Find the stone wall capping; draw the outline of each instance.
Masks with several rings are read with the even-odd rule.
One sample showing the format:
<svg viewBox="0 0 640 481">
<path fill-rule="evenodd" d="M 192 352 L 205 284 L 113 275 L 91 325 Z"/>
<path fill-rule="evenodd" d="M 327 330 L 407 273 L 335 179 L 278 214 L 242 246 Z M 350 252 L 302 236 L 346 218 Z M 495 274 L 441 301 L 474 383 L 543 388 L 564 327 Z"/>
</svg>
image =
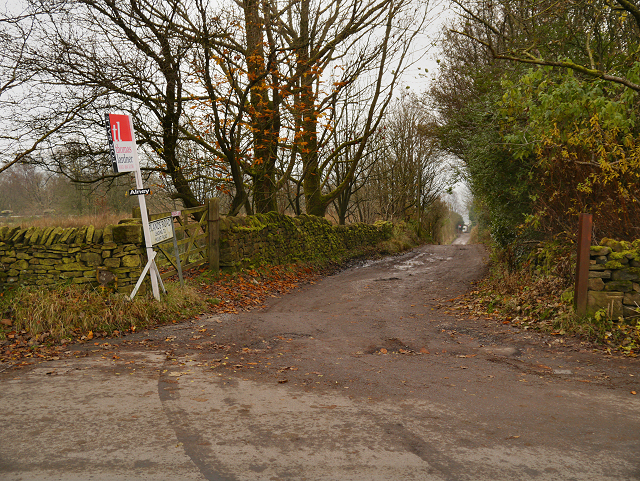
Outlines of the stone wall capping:
<svg viewBox="0 0 640 481">
<path fill-rule="evenodd" d="M 38 238 L 40 233 L 40 229 L 35 227 L 29 227 L 24 235 L 23 240 L 24 244 L 37 244 Z"/>
<path fill-rule="evenodd" d="M 9 227 L 7 226 L 6 230 L 3 229 L 3 241 L 5 241 L 10 244 L 10 240 L 13 236 L 20 228 L 19 226 Z"/>
<path fill-rule="evenodd" d="M 95 226 L 91 225 L 87 227 L 87 229 L 85 235 L 84 243 L 90 244 L 93 240 L 93 238 L 95 231 Z"/>
<path fill-rule="evenodd" d="M 73 243 L 77 245 L 81 245 L 86 242 L 85 241 L 88 228 L 87 226 L 83 226 L 83 227 L 78 228 L 76 235 L 74 236 Z"/>
<path fill-rule="evenodd" d="M 67 241 L 75 231 L 75 228 L 64 228 L 61 236 L 58 240 L 59 244 L 63 244 L 67 243 Z"/>
<path fill-rule="evenodd" d="M 10 242 L 11 243 L 15 245 L 21 243 L 27 231 L 27 229 L 23 229 L 19 228 L 13 235 L 9 240 Z"/>
<path fill-rule="evenodd" d="M 606 246 L 591 246 L 590 248 L 590 252 L 592 257 L 604 256 L 608 255 L 611 251 L 611 248 Z"/>
</svg>

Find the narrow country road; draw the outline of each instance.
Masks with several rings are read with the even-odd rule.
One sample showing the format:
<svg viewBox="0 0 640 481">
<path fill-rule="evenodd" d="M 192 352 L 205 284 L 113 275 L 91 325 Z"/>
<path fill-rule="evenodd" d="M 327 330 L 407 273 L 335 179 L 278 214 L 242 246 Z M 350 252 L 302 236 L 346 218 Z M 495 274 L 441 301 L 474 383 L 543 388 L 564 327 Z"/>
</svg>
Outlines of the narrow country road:
<svg viewBox="0 0 640 481">
<path fill-rule="evenodd" d="M 486 271 L 486 253 L 480 245 L 422 246 L 402 255 L 368 262 L 315 282 L 267 304 L 266 308 L 236 315 L 209 316 L 128 337 L 118 344 L 83 346 L 73 357 L 0 373 L 1 442 L 0 477 L 4 480 L 446 480 L 640 480 L 640 396 L 638 359 L 594 353 L 589 344 L 518 330 L 493 319 L 460 316 L 450 300 L 470 290 Z"/>
</svg>

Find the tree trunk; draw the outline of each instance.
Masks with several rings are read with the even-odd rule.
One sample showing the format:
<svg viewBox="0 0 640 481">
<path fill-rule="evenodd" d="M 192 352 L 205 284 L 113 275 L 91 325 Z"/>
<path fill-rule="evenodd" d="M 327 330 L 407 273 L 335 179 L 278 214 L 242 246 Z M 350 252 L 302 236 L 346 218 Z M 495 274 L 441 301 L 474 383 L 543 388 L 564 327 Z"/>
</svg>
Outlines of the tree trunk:
<svg viewBox="0 0 640 481">
<path fill-rule="evenodd" d="M 277 211 L 276 192 L 276 171 L 275 167 L 279 129 L 279 120 L 276 105 L 269 98 L 269 87 L 266 81 L 267 77 L 266 62 L 264 50 L 264 26 L 260 14 L 260 0 L 247 0 L 244 4 L 247 50 L 247 67 L 249 80 L 252 84 L 250 88 L 250 114 L 252 119 L 254 155 L 254 162 L 251 174 L 254 180 L 254 200 L 256 212 L 261 213 L 272 211 Z"/>
<path fill-rule="evenodd" d="M 299 95 L 295 98 L 298 102 L 297 111 L 301 128 L 298 144 L 298 148 L 301 155 L 303 166 L 303 189 L 305 197 L 307 214 L 324 217 L 329 201 L 323 199 L 321 190 L 322 174 L 319 167 L 318 154 L 317 123 L 316 98 L 313 89 L 317 74 L 313 72 L 310 63 L 309 12 L 309 0 L 302 0 L 301 5 L 300 44 L 296 50 L 298 65 L 301 71 Z"/>
</svg>

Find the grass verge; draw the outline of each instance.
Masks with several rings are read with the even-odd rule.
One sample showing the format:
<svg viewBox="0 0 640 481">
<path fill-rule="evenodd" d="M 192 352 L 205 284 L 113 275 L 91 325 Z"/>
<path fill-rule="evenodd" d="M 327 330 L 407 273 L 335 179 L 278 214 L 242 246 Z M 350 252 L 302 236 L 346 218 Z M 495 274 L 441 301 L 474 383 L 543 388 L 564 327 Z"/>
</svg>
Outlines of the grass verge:
<svg viewBox="0 0 640 481">
<path fill-rule="evenodd" d="M 78 341 L 117 336 L 160 324 L 189 318 L 206 308 L 206 303 L 195 289 L 188 287 L 182 289 L 167 282 L 168 293 L 158 302 L 148 296 L 140 295 L 132 301 L 122 294 L 101 292 L 97 289 L 74 285 L 62 285 L 49 289 L 23 287 L 5 292 L 0 300 L 1 319 L 0 324 L 0 360 L 6 361 L 17 357 L 23 357 L 32 351 L 57 345 L 63 345 Z"/>
</svg>

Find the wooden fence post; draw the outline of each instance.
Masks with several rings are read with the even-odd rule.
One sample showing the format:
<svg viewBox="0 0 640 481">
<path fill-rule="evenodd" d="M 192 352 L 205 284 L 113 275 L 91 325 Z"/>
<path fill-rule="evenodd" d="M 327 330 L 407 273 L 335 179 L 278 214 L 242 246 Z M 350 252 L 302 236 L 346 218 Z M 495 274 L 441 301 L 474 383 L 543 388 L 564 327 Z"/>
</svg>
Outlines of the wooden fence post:
<svg viewBox="0 0 640 481">
<path fill-rule="evenodd" d="M 588 280 L 589 270 L 592 223 L 592 214 L 581 213 L 579 217 L 579 222 L 575 281 L 574 304 L 574 309 L 579 316 L 586 315 L 587 301 Z"/>
<path fill-rule="evenodd" d="M 208 256 L 209 262 L 209 269 L 215 271 L 219 270 L 219 198 L 211 198 L 207 200 L 208 206 L 208 218 L 209 240 Z"/>
</svg>

